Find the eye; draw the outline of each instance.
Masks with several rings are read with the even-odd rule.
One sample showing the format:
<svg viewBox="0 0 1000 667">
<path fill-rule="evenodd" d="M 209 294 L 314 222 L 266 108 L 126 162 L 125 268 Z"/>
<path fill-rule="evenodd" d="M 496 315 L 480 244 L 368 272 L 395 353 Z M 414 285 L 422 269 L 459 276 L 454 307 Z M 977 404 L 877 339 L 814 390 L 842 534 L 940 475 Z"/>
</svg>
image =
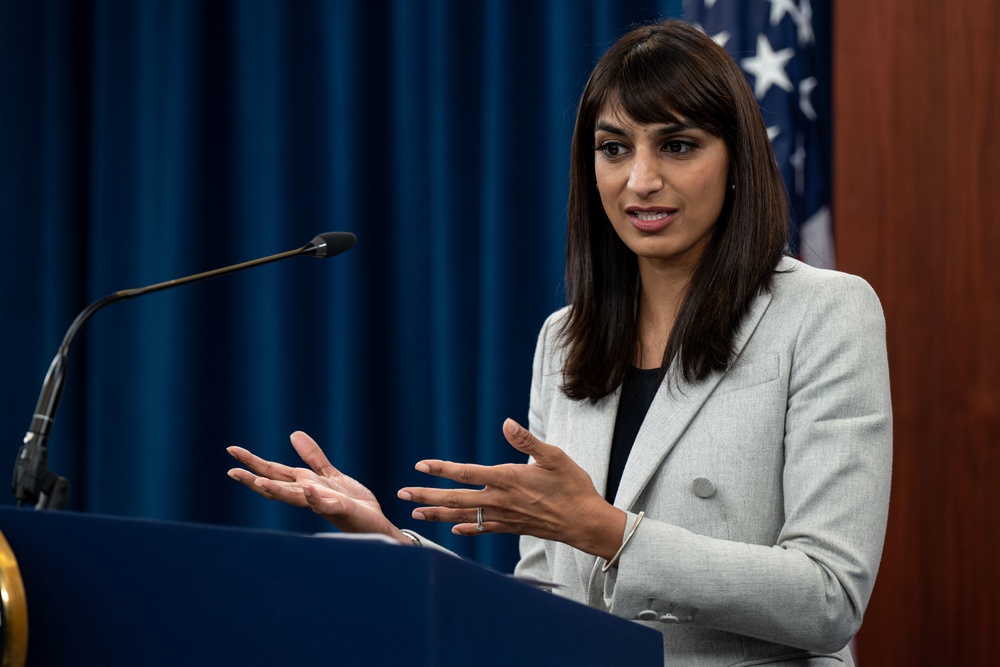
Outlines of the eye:
<svg viewBox="0 0 1000 667">
<path fill-rule="evenodd" d="M 690 140 L 678 139 L 671 139 L 664 144 L 663 149 L 668 153 L 676 155 L 685 155 L 696 149 L 699 145 L 695 142 Z"/>
<path fill-rule="evenodd" d="M 628 148 L 621 142 L 612 140 L 608 140 L 601 143 L 594 147 L 596 151 L 602 153 L 606 157 L 610 159 L 621 157 L 628 152 Z"/>
</svg>

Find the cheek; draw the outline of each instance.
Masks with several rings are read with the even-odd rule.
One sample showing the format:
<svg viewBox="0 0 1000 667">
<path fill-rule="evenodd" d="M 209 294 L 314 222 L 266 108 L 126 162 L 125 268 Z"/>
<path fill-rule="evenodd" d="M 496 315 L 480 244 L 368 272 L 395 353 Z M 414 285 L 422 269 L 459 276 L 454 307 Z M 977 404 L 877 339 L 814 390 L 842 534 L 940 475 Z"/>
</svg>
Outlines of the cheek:
<svg viewBox="0 0 1000 667">
<path fill-rule="evenodd" d="M 620 189 L 613 182 L 613 180 L 605 170 L 595 169 L 596 182 L 596 186 L 606 214 L 611 218 L 612 212 L 616 207 L 617 194 Z"/>
<path fill-rule="evenodd" d="M 707 215 L 711 215 L 713 219 L 720 214 L 725 200 L 728 185 L 726 172 L 722 172 L 712 169 L 707 169 L 691 181 L 692 189 L 701 205 L 699 206 Z"/>
</svg>

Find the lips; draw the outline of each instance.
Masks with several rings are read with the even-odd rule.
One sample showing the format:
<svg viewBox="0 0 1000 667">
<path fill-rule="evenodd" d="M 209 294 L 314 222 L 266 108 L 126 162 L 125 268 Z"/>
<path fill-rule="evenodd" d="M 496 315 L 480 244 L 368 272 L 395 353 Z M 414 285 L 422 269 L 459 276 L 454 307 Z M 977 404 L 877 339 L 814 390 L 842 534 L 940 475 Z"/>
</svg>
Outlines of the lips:
<svg viewBox="0 0 1000 667">
<path fill-rule="evenodd" d="M 628 209 L 626 211 L 633 226 L 640 231 L 650 233 L 657 232 L 668 226 L 673 220 L 677 213 L 677 209 Z"/>
</svg>

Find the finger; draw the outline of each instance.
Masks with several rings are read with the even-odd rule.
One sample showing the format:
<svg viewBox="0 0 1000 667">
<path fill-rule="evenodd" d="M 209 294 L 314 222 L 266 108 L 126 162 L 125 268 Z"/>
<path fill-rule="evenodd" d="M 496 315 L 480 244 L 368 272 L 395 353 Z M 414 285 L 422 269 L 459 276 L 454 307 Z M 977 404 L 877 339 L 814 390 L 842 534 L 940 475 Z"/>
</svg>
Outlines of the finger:
<svg viewBox="0 0 1000 667">
<path fill-rule="evenodd" d="M 281 481 L 293 481 L 295 477 L 294 469 L 279 463 L 268 461 L 256 455 L 241 447 L 235 446 L 231 446 L 227 448 L 227 452 L 243 464 L 253 472 L 260 476 Z"/>
<path fill-rule="evenodd" d="M 262 495 L 266 495 L 262 489 L 254 484 L 258 477 L 249 471 L 241 468 L 235 468 L 228 471 L 227 475 L 231 478 L 249 488 L 255 492 Z"/>
<path fill-rule="evenodd" d="M 242 484 L 254 492 L 270 500 L 276 500 L 280 498 L 268 490 L 267 484 L 282 484 L 265 478 L 259 477 L 248 471 L 241 468 L 235 468 L 227 472 L 228 476 Z M 257 480 L 261 480 L 260 484 Z"/>
<path fill-rule="evenodd" d="M 455 523 L 451 528 L 451 532 L 456 535 L 463 535 L 471 537 L 488 533 L 511 533 L 510 527 L 502 521 L 497 520 L 491 521 L 484 518 L 480 525 L 477 510 L 451 510 L 438 507 L 419 507 L 413 511 L 413 518 L 419 521 L 431 521 L 443 523 Z M 491 508 L 485 508 L 483 513 L 495 511 Z"/>
<path fill-rule="evenodd" d="M 510 480 L 510 474 L 507 465 L 488 466 L 473 464 L 466 464 L 437 460 L 422 460 L 415 465 L 415 469 L 426 474 L 447 479 L 463 484 L 477 486 L 506 486 Z"/>
<path fill-rule="evenodd" d="M 406 487 L 397 491 L 397 497 L 403 500 L 426 505 L 445 508 L 460 509 L 473 508 L 473 515 L 475 508 L 486 504 L 482 490 L 450 489 L 444 489 L 420 487 Z"/>
<path fill-rule="evenodd" d="M 483 508 L 484 518 L 481 527 L 478 521 L 478 508 L 452 509 L 437 507 L 421 507 L 414 510 L 411 516 L 416 520 L 447 523 L 455 523 L 451 530 L 452 534 L 471 536 L 480 535 L 490 532 L 511 532 L 510 527 L 499 519 L 499 512 L 494 508 Z M 491 514 L 496 514 L 495 520 L 485 519 Z"/>
<path fill-rule="evenodd" d="M 424 521 L 463 524 L 471 524 L 474 528 L 477 524 L 477 519 L 478 515 L 477 508 L 471 508 L 453 509 L 436 506 L 428 506 L 414 509 L 411 514 L 412 518 Z"/>
<path fill-rule="evenodd" d="M 347 515 L 347 508 L 342 498 L 324 493 L 324 488 L 313 484 L 303 484 L 301 488 L 305 503 L 317 514 L 325 517 L 336 518 L 341 518 Z"/>
<path fill-rule="evenodd" d="M 536 463 L 543 465 L 554 463 L 558 461 L 563 453 L 561 449 L 553 445 L 543 442 L 537 438 L 528 430 L 509 417 L 503 424 L 503 433 L 508 442 L 517 449 L 533 458 Z"/>
<path fill-rule="evenodd" d="M 290 435 L 290 440 L 294 448 L 304 462 L 315 472 L 325 477 L 331 477 L 340 473 L 330 462 L 316 441 L 302 431 L 296 431 Z"/>
<path fill-rule="evenodd" d="M 451 531 L 453 534 L 471 537 L 479 536 L 491 533 L 503 533 L 512 532 L 505 524 L 498 522 L 492 522 L 484 521 L 482 529 L 479 528 L 477 523 L 468 523 L 458 524 L 452 527 Z"/>
<path fill-rule="evenodd" d="M 253 482 L 251 488 L 266 497 L 273 500 L 278 500 L 299 507 L 307 507 L 308 503 L 306 501 L 300 484 L 281 482 L 262 477 L 257 477 Z"/>
</svg>

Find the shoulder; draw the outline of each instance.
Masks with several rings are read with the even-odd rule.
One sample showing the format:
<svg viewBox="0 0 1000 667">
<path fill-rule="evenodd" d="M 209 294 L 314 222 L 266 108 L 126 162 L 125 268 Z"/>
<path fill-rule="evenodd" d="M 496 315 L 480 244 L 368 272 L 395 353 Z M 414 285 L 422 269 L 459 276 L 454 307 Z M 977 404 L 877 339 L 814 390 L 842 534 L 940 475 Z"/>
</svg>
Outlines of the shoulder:
<svg viewBox="0 0 1000 667">
<path fill-rule="evenodd" d="M 543 332 L 553 329 L 560 329 L 568 318 L 571 310 L 571 306 L 564 306 L 547 316 L 542 328 Z"/>
<path fill-rule="evenodd" d="M 791 258 L 784 258 L 778 264 L 769 293 L 760 297 L 758 305 L 762 314 L 759 320 L 749 320 L 752 340 L 758 345 L 765 345 L 771 348 L 789 346 L 802 352 L 803 348 L 818 344 L 827 344 L 835 346 L 857 343 L 875 348 L 883 346 L 885 335 L 885 319 L 881 304 L 874 290 L 863 278 L 842 272 L 816 268 Z"/>
<path fill-rule="evenodd" d="M 816 306 L 822 307 L 840 304 L 871 309 L 875 308 L 881 314 L 881 305 L 875 292 L 868 282 L 861 277 L 839 271 L 817 268 L 790 257 L 784 257 L 777 266 L 772 290 L 772 297 L 778 302 L 816 310 Z"/>
<path fill-rule="evenodd" d="M 828 373 L 840 373 L 845 380 L 843 386 L 855 388 L 858 377 L 868 377 L 875 386 L 887 378 L 886 324 L 881 304 L 874 290 L 863 278 L 842 272 L 819 269 L 791 259 L 785 259 L 779 264 L 772 292 L 772 300 L 757 332 L 772 344 L 785 345 L 793 367 L 793 383 L 823 376 Z"/>
<path fill-rule="evenodd" d="M 556 346 L 562 338 L 562 334 L 568 320 L 571 310 L 570 306 L 566 306 L 552 313 L 547 317 L 542 326 L 539 334 L 538 343 L 539 349 L 545 348 L 550 349 Z"/>
<path fill-rule="evenodd" d="M 564 339 L 563 334 L 570 311 L 570 307 L 566 306 L 554 312 L 547 317 L 541 328 L 538 337 L 535 354 L 535 370 L 550 372 L 561 367 L 564 348 Z"/>
</svg>

